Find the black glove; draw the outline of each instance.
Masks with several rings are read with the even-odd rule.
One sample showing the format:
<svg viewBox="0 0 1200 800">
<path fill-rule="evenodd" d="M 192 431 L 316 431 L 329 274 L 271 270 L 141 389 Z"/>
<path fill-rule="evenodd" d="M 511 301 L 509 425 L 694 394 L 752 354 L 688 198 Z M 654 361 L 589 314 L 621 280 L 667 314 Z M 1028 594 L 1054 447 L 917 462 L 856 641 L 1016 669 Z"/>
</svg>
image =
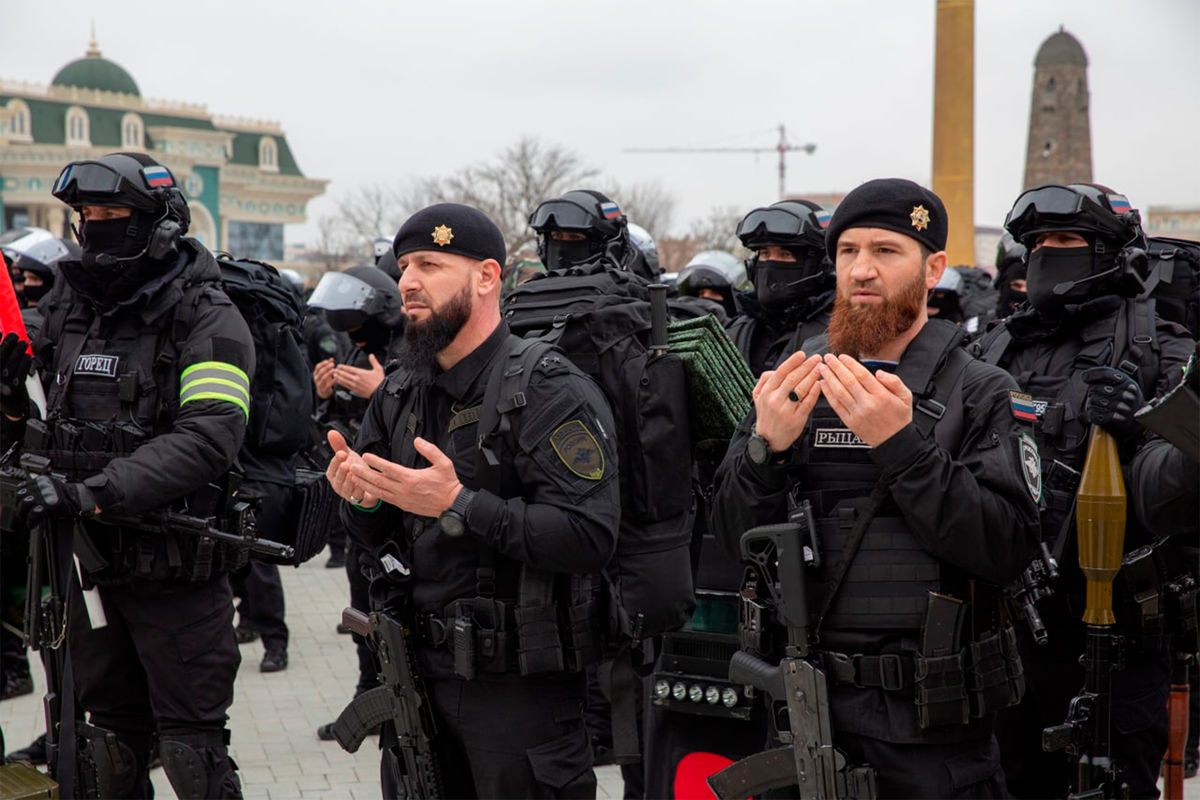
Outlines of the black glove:
<svg viewBox="0 0 1200 800">
<path fill-rule="evenodd" d="M 1082 378 L 1088 386 L 1082 416 L 1085 422 L 1100 426 L 1121 440 L 1139 434 L 1140 426 L 1134 419 L 1134 413 L 1144 405 L 1143 395 L 1137 382 L 1130 375 L 1111 367 L 1094 367 L 1082 372 Z"/>
<path fill-rule="evenodd" d="M 96 506 L 94 495 L 83 483 L 69 483 L 57 478 L 42 475 L 25 481 L 16 489 L 15 502 L 17 516 L 28 527 L 35 526 L 46 518 L 69 519 L 92 513 Z"/>
<path fill-rule="evenodd" d="M 10 416 L 22 418 L 26 416 L 28 407 L 28 395 L 25 383 L 33 360 L 27 351 L 27 343 L 14 332 L 9 332 L 0 343 L 0 411 Z"/>
</svg>

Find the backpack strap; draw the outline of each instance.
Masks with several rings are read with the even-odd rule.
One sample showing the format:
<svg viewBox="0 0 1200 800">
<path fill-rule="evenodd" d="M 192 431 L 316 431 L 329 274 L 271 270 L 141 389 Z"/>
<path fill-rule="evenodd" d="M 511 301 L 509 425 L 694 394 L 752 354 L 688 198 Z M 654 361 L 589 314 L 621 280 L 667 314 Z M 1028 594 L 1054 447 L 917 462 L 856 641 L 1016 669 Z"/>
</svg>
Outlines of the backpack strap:
<svg viewBox="0 0 1200 800">
<path fill-rule="evenodd" d="M 983 339 L 975 349 L 978 359 L 993 366 L 998 366 L 1013 339 L 1012 335 L 1006 324 L 1002 324 L 994 330 L 985 335 Z"/>
<path fill-rule="evenodd" d="M 480 412 L 477 466 L 477 479 L 479 487 L 500 495 L 501 489 L 498 468 L 500 464 L 497 443 L 498 437 L 508 436 L 512 429 L 512 413 L 526 405 L 525 392 L 535 365 L 554 344 L 544 338 L 523 339 L 510 334 L 490 371 Z"/>
<path fill-rule="evenodd" d="M 924 438 L 934 435 L 939 445 L 950 451 L 961 440 L 963 421 L 961 387 L 965 370 L 973 359 L 962 347 L 963 335 L 960 329 L 947 324 L 939 324 L 931 329 L 927 323 L 926 328 L 937 336 L 942 346 L 938 357 L 929 361 L 927 367 L 912 377 L 914 390 L 913 395 L 914 424 Z"/>
</svg>

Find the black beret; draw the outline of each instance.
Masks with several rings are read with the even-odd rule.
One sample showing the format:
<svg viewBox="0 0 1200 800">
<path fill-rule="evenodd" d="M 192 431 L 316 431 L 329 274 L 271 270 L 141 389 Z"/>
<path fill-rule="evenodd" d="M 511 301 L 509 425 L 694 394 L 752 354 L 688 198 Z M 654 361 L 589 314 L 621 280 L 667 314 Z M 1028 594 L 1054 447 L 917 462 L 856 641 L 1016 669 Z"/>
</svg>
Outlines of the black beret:
<svg viewBox="0 0 1200 800">
<path fill-rule="evenodd" d="M 397 259 L 407 253 L 424 250 L 459 254 L 479 261 L 492 259 L 503 265 L 506 260 L 505 242 L 499 228 L 484 213 L 473 207 L 456 203 L 439 203 L 425 208 L 412 215 L 400 228 L 393 241 L 393 252 Z"/>
<path fill-rule="evenodd" d="M 947 214 L 941 199 L 931 191 L 907 179 L 888 178 L 871 180 L 853 189 L 836 208 L 826 232 L 826 249 L 831 259 L 836 259 L 836 245 L 841 232 L 849 228 L 860 227 L 882 228 L 907 235 L 936 252 L 945 249 L 948 232 Z"/>
</svg>

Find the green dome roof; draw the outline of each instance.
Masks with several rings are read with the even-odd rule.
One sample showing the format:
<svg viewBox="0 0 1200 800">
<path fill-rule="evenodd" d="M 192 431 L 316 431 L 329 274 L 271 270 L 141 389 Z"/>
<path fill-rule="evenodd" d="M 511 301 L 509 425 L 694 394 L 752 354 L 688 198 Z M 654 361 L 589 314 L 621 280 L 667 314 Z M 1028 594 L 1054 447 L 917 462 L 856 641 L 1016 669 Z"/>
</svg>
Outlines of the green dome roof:
<svg viewBox="0 0 1200 800">
<path fill-rule="evenodd" d="M 91 49 L 86 57 L 71 62 L 58 71 L 51 83 L 57 86 L 70 86 L 128 94 L 140 96 L 140 92 L 136 83 L 127 71 L 115 63 L 101 57 L 98 50 Z"/>
</svg>

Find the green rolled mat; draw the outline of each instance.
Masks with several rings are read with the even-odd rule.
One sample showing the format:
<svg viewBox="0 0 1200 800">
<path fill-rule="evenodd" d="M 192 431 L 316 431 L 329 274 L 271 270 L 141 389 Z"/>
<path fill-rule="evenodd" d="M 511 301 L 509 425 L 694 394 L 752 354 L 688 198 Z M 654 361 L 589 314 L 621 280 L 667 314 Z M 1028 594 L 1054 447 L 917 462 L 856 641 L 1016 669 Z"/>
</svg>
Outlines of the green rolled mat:
<svg viewBox="0 0 1200 800">
<path fill-rule="evenodd" d="M 737 349 L 715 317 L 709 316 L 669 323 L 668 328 L 668 341 L 671 351 L 679 355 L 684 362 L 688 383 L 690 403 L 691 437 L 693 441 L 730 438 L 738 425 L 749 411 L 751 394 L 754 384 L 753 377 Z"/>
</svg>

